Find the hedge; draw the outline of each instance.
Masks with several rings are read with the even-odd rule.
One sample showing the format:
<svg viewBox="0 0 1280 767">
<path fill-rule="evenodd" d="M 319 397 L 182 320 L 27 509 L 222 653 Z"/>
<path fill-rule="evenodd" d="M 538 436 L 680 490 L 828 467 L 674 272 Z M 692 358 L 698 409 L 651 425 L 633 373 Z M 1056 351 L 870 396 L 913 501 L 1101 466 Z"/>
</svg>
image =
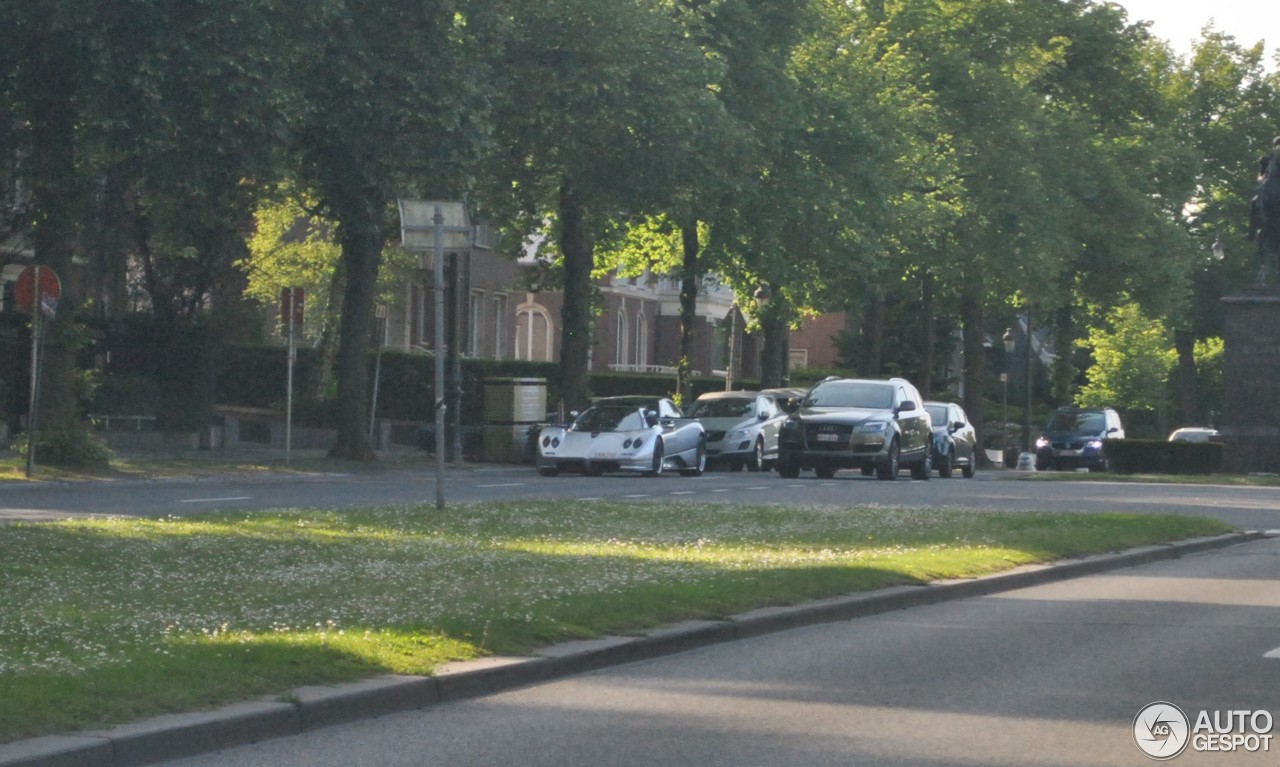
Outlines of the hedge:
<svg viewBox="0 0 1280 767">
<path fill-rule="evenodd" d="M 1108 440 L 1104 442 L 1104 451 L 1114 471 L 1121 473 L 1206 474 L 1221 472 L 1224 444 L 1216 442 L 1195 442 L 1139 439 L 1130 438 L 1121 440 Z"/>
</svg>

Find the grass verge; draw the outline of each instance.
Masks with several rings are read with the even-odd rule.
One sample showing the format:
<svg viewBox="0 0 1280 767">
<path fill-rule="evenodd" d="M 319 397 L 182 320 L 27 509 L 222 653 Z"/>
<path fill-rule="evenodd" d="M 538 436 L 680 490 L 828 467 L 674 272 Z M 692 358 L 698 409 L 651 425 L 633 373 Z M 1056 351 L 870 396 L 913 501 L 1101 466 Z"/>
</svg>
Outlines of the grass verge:
<svg viewBox="0 0 1280 767">
<path fill-rule="evenodd" d="M 166 711 L 188 710 L 269 694 L 283 695 L 296 685 L 351 680 L 384 673 L 428 674 L 441 663 L 493 653 L 517 653 L 558 640 L 632 631 L 682 619 L 721 617 L 748 609 L 935 579 L 975 576 L 1025 564 L 1228 531 L 1217 521 L 1170 516 L 1009 513 L 920 509 L 514 502 L 454 507 L 441 515 L 428 505 L 323 512 L 290 510 L 211 514 L 194 518 L 85 520 L 0 526 L 0 574 L 6 590 L 0 620 L 0 741 L 106 725 Z"/>
</svg>

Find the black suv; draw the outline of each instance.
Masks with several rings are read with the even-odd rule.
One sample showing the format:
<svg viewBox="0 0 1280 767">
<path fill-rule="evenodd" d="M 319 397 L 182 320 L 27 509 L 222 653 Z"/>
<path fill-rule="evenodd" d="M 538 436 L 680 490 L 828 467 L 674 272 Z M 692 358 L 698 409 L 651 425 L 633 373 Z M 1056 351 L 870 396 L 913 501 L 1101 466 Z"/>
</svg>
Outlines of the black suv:
<svg viewBox="0 0 1280 767">
<path fill-rule="evenodd" d="M 901 466 L 909 466 L 913 478 L 928 480 L 931 470 L 930 448 L 932 437 L 931 420 L 919 393 L 911 383 L 901 378 L 880 380 L 828 378 L 810 389 L 796 411 L 784 422 L 779 438 L 780 456 L 775 468 L 785 478 L 796 478 L 803 469 L 813 469 L 819 478 L 831 478 L 840 468 L 859 468 L 864 475 L 875 474 L 883 480 L 896 479 Z"/>
<path fill-rule="evenodd" d="M 1036 442 L 1036 466 L 1037 470 L 1086 467 L 1091 471 L 1105 471 L 1110 467 L 1103 448 L 1103 442 L 1108 439 L 1123 439 L 1125 435 L 1118 413 L 1111 408 L 1079 408 L 1063 407 L 1056 412 Z"/>
</svg>

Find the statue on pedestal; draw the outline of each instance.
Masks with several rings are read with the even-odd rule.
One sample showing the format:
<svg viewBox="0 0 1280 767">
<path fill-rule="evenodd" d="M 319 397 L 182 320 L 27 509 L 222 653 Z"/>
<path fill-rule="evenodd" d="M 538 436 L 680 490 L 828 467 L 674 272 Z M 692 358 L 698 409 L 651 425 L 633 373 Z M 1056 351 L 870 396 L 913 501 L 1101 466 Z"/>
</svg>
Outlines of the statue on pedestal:
<svg viewBox="0 0 1280 767">
<path fill-rule="evenodd" d="M 1280 272 L 1280 136 L 1273 140 L 1272 151 L 1259 160 L 1259 174 L 1257 191 L 1251 202 L 1248 239 L 1256 241 L 1260 268 L 1256 282 L 1260 285 L 1266 284 L 1268 272 L 1274 267 Z"/>
</svg>

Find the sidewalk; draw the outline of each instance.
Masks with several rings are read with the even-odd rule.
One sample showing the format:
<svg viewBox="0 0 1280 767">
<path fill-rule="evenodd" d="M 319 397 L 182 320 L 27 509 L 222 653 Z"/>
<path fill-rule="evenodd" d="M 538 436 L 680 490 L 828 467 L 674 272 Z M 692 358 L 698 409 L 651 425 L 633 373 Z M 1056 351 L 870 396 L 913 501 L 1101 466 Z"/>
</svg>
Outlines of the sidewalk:
<svg viewBox="0 0 1280 767">
<path fill-rule="evenodd" d="M 0 745 L 0 767 L 120 767 L 144 765 L 273 738 L 295 735 L 322 727 L 489 694 L 614 665 L 654 658 L 712 645 L 815 624 L 844 621 L 907 608 L 1007 591 L 1182 556 L 1279 534 L 1273 531 L 1236 533 L 1041 565 L 1024 566 L 1005 573 L 968 580 L 942 581 L 920 586 L 904 586 L 811 602 L 796 606 L 758 609 L 722 620 L 692 621 L 654 629 L 639 636 L 611 636 L 550 646 L 525 657 L 497 657 L 446 665 L 431 677 L 399 676 L 382 677 L 343 685 L 301 687 L 277 698 L 235 704 L 204 712 L 165 715 L 106 729 L 43 737 Z"/>
</svg>

